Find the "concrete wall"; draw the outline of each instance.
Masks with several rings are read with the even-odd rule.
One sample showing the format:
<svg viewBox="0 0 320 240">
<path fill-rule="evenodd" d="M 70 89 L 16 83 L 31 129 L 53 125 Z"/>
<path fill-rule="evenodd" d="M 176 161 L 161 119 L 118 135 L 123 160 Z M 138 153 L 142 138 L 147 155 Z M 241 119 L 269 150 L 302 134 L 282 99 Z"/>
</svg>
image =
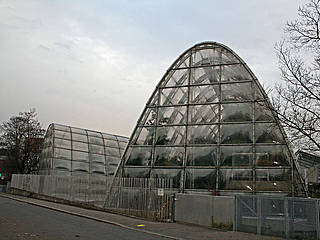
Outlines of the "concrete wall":
<svg viewBox="0 0 320 240">
<path fill-rule="evenodd" d="M 235 198 L 226 196 L 213 196 L 194 194 L 181 194 L 176 194 L 175 209 L 175 220 L 181 222 L 190 223 L 203 226 L 225 228 L 232 229 L 233 224 L 234 220 L 234 216 Z"/>
</svg>

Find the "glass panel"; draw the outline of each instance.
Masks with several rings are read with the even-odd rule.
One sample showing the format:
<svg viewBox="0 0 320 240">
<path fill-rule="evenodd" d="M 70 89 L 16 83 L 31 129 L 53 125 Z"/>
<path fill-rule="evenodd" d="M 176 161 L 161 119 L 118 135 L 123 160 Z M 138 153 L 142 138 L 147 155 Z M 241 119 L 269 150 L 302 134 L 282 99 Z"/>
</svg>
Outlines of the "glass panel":
<svg viewBox="0 0 320 240">
<path fill-rule="evenodd" d="M 118 148 L 114 148 L 106 147 L 105 150 L 105 154 L 109 156 L 115 156 L 120 157 L 120 153 Z"/>
<path fill-rule="evenodd" d="M 255 95 L 255 99 L 258 100 L 264 100 L 265 99 L 257 84 L 254 84 Z"/>
<path fill-rule="evenodd" d="M 162 86 L 167 86 L 165 87 L 174 86 L 188 85 L 189 69 L 182 69 L 180 70 L 171 70 L 167 75 L 165 80 L 164 81 Z"/>
<path fill-rule="evenodd" d="M 201 105 L 189 106 L 189 123 L 218 123 L 219 121 L 219 105 L 217 104 L 213 104 L 215 105 Z"/>
<path fill-rule="evenodd" d="M 291 190 L 291 170 L 289 169 L 256 169 L 256 191 L 283 191 L 290 192 Z"/>
<path fill-rule="evenodd" d="M 123 142 L 127 143 L 129 139 L 130 138 L 118 136 L 117 135 L 117 139 L 119 142 Z"/>
<path fill-rule="evenodd" d="M 68 132 L 70 132 L 70 127 L 62 125 L 56 124 L 54 124 L 54 130 L 58 130 Z"/>
<path fill-rule="evenodd" d="M 214 166 L 216 165 L 217 157 L 217 147 L 213 146 L 209 146 L 211 147 L 188 147 L 187 150 L 187 166 Z"/>
<path fill-rule="evenodd" d="M 88 138 L 87 135 L 75 134 L 72 135 L 72 139 L 73 141 L 77 141 L 86 142 L 84 143 L 88 142 Z"/>
<path fill-rule="evenodd" d="M 106 157 L 106 162 L 107 164 L 111 164 L 118 165 L 119 161 L 120 163 L 120 158 L 119 157 L 107 156 Z"/>
<path fill-rule="evenodd" d="M 253 131 L 252 124 L 223 124 L 225 125 L 221 125 L 221 142 L 225 144 L 229 144 L 248 143 L 252 143 L 252 133 Z"/>
<path fill-rule="evenodd" d="M 63 170 L 64 169 L 68 171 L 71 171 L 71 162 L 70 160 L 54 159 L 53 164 L 53 168 L 55 169 L 59 169 Z"/>
<path fill-rule="evenodd" d="M 216 83 L 220 81 L 220 67 L 214 66 L 216 67 L 207 67 L 195 68 L 191 70 L 191 84 L 209 84 Z"/>
<path fill-rule="evenodd" d="M 104 154 L 104 146 L 100 145 L 97 145 L 89 144 L 89 152 L 92 153 Z"/>
<path fill-rule="evenodd" d="M 221 66 L 221 81 L 229 81 L 227 82 L 233 81 L 252 80 L 252 78 L 248 70 L 245 69 L 244 65 L 240 64 L 236 64 L 234 65 L 229 65 Z"/>
<path fill-rule="evenodd" d="M 219 181 L 219 189 L 224 190 L 241 190 L 252 191 L 252 170 L 242 169 L 221 169 L 220 171 L 220 175 L 221 177 Z"/>
<path fill-rule="evenodd" d="M 105 164 L 105 157 L 104 155 L 89 153 L 89 158 L 90 162 Z"/>
<path fill-rule="evenodd" d="M 256 102 L 255 107 L 255 121 L 274 121 L 274 118 L 271 111 L 270 110 L 267 106 L 266 102 Z"/>
<path fill-rule="evenodd" d="M 87 130 L 88 135 L 90 136 L 99 137 L 97 138 L 102 138 L 102 134 L 100 132 L 92 131 Z"/>
<path fill-rule="evenodd" d="M 255 138 L 256 143 L 285 143 L 285 141 L 283 137 L 277 124 L 269 123 L 256 123 L 255 126 Z"/>
<path fill-rule="evenodd" d="M 240 62 L 234 55 L 234 54 L 227 50 L 222 48 L 220 48 L 221 54 L 221 63 L 225 64 L 236 63 L 240 63 Z"/>
<path fill-rule="evenodd" d="M 205 86 L 198 86 L 190 87 L 190 103 L 217 103 L 219 100 L 219 85 L 207 85 Z"/>
<path fill-rule="evenodd" d="M 258 166 L 290 166 L 290 156 L 286 145 L 271 145 L 267 146 L 256 146 L 256 159 L 255 164 Z"/>
<path fill-rule="evenodd" d="M 197 66 L 210 65 L 219 64 L 220 62 L 220 55 L 217 48 L 208 48 L 210 49 L 205 49 L 197 50 L 192 56 L 192 66 Z"/>
<path fill-rule="evenodd" d="M 156 91 L 152 94 L 154 94 L 151 99 L 148 100 L 147 106 L 150 107 L 154 107 L 158 105 L 159 96 L 158 93 L 158 89 L 156 89 Z"/>
<path fill-rule="evenodd" d="M 165 125 L 180 124 L 184 124 L 186 121 L 186 107 L 178 106 L 174 107 L 163 107 L 159 108 L 158 123 L 160 125 Z"/>
<path fill-rule="evenodd" d="M 185 188 L 188 189 L 198 189 L 215 190 L 216 188 L 216 169 L 187 169 L 186 172 L 186 177 Z"/>
<path fill-rule="evenodd" d="M 173 188 L 179 188 L 180 186 L 181 173 L 181 169 L 152 169 L 152 178 L 168 178 L 173 179 Z"/>
<path fill-rule="evenodd" d="M 67 159 L 69 159 L 70 161 L 71 157 L 71 150 L 64 149 L 58 148 L 54 148 L 54 158 Z"/>
<path fill-rule="evenodd" d="M 124 149 L 126 147 L 127 143 L 128 142 L 117 142 L 119 143 L 119 147 L 122 149 Z"/>
<path fill-rule="evenodd" d="M 125 157 L 126 165 L 141 166 L 147 166 L 151 165 L 152 153 L 152 148 L 150 147 L 131 147 L 127 150 L 126 159 Z"/>
<path fill-rule="evenodd" d="M 88 151 L 88 143 L 87 143 L 72 141 L 72 146 L 73 150 Z"/>
<path fill-rule="evenodd" d="M 190 52 L 187 52 L 186 54 L 182 56 L 176 61 L 172 67 L 173 68 L 184 68 L 189 66 L 189 62 L 190 60 L 189 55 L 190 57 Z"/>
<path fill-rule="evenodd" d="M 161 96 L 160 105 L 171 105 L 182 104 L 186 104 L 188 99 L 188 89 L 185 87 L 181 87 L 179 88 L 171 88 L 161 89 Z"/>
<path fill-rule="evenodd" d="M 107 139 L 104 139 L 104 143 L 106 147 L 111 147 L 118 148 L 119 147 L 118 142 L 119 141 Z"/>
<path fill-rule="evenodd" d="M 117 140 L 117 137 L 114 135 L 103 133 L 102 134 L 103 138 L 113 140 Z"/>
<path fill-rule="evenodd" d="M 156 147 L 155 150 L 155 166 L 182 166 L 183 164 L 184 152 L 184 148 L 182 147 Z"/>
<path fill-rule="evenodd" d="M 72 156 L 73 160 L 80 161 L 85 161 L 85 162 L 89 161 L 89 156 L 88 152 L 82 152 L 76 151 L 72 151 Z"/>
<path fill-rule="evenodd" d="M 188 129 L 188 143 L 191 144 L 213 144 L 217 143 L 218 133 L 218 125 L 199 125 L 197 126 L 189 126 Z"/>
<path fill-rule="evenodd" d="M 185 140 L 184 133 L 185 135 L 185 127 L 179 126 L 174 126 L 170 127 L 158 127 L 157 130 L 157 138 L 156 145 L 175 145 L 184 144 Z"/>
<path fill-rule="evenodd" d="M 252 166 L 253 156 L 253 151 L 252 146 L 221 146 L 221 157 L 220 161 L 221 161 L 220 165 L 223 166 Z"/>
<path fill-rule="evenodd" d="M 221 107 L 221 117 L 223 122 L 239 122 L 252 121 L 252 104 L 250 103 L 232 103 L 230 104 L 222 104 Z"/>
<path fill-rule="evenodd" d="M 149 178 L 150 176 L 150 168 L 124 168 L 123 177 L 140 178 Z"/>
<path fill-rule="evenodd" d="M 66 148 L 70 149 L 71 147 L 71 142 L 70 140 L 55 138 L 55 146 L 58 147 Z"/>
<path fill-rule="evenodd" d="M 156 120 L 156 108 L 147 108 L 144 114 L 144 115 L 139 123 L 139 125 L 152 126 L 155 124 Z"/>
<path fill-rule="evenodd" d="M 54 132 L 54 137 L 60 138 L 63 139 L 71 139 L 71 137 L 70 132 L 64 132 L 56 130 Z"/>
<path fill-rule="evenodd" d="M 71 130 L 72 134 L 75 133 L 86 135 L 87 134 L 85 129 L 81 129 L 72 127 Z"/>
<path fill-rule="evenodd" d="M 90 173 L 102 174 L 106 174 L 106 172 L 105 165 L 96 163 L 94 163 L 90 165 Z"/>
<path fill-rule="evenodd" d="M 72 161 L 72 171 L 88 172 L 89 172 L 89 165 L 88 163 L 82 162 Z"/>
<path fill-rule="evenodd" d="M 152 127 L 139 127 L 136 130 L 134 138 L 133 136 L 133 140 L 132 144 L 137 145 L 151 145 L 153 144 L 154 132 L 154 128 Z"/>
<path fill-rule="evenodd" d="M 103 140 L 101 135 L 99 138 L 97 137 L 90 136 L 88 137 L 89 139 L 90 144 L 103 145 Z"/>
<path fill-rule="evenodd" d="M 111 164 L 110 163 L 107 167 L 107 174 L 110 175 L 114 175 L 117 169 L 117 165 Z"/>
<path fill-rule="evenodd" d="M 248 83 L 240 83 L 226 84 L 222 84 L 221 87 L 221 93 L 222 101 L 238 101 L 253 100 L 251 84 L 250 82 Z"/>
</svg>

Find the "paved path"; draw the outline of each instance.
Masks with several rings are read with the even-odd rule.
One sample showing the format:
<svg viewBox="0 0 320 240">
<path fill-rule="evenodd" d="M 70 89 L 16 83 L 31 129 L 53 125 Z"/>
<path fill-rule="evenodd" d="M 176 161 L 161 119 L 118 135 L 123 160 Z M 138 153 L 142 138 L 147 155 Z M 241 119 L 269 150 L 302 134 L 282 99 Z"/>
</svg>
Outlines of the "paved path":
<svg viewBox="0 0 320 240">
<path fill-rule="evenodd" d="M 76 217 L 80 216 L 87 221 L 90 221 L 90 230 L 88 233 L 94 234 L 96 227 L 100 232 L 104 225 L 106 229 L 112 225 L 124 231 L 134 232 L 142 234 L 146 234 L 147 238 L 144 238 L 132 235 L 130 239 L 165 239 L 160 236 L 170 239 L 192 239 L 196 240 L 209 239 L 221 239 L 225 240 L 230 239 L 243 239 L 256 240 L 261 239 L 265 240 L 272 239 L 281 239 L 273 237 L 229 231 L 222 231 L 204 227 L 178 223 L 165 223 L 148 221 L 105 212 L 85 209 L 78 207 L 67 205 L 14 195 L 0 193 L 0 197 L 1 203 L 5 198 L 7 201 L 4 205 L 0 204 L 0 210 L 7 208 L 9 209 L 14 202 L 7 199 L 18 201 L 22 204 L 25 209 L 31 209 L 34 205 L 44 207 L 48 212 L 48 209 L 54 210 L 59 212 L 65 216 L 66 214 Z M 34 238 L 24 238 L 27 239 L 65 239 L 63 238 L 37 238 L 34 235 Z M 77 222 L 81 220 L 69 221 L 73 225 L 83 226 Z M 123 238 L 115 237 L 112 239 L 127 239 L 125 233 Z M 62 237 L 64 233 L 60 231 L 57 231 Z M 73 230 L 74 236 L 80 235 Z M 0 224 L 0 234 L 3 229 Z M 95 238 L 88 237 L 85 239 L 93 239 Z M 109 239 L 105 237 L 99 239 Z M 47 234 L 42 237 L 50 236 Z M 83 239 L 78 236 L 77 239 Z M 61 223 L 65 221 L 61 219 Z M 59 224 L 63 227 L 63 223 Z M 13 239 L 21 239 L 19 238 L 11 238 Z M 73 238 L 65 238 L 69 240 Z M 110 229 L 105 231 L 110 232 Z M 115 230 L 116 235 L 118 230 Z M 55 222 L 58 224 L 59 220 Z M 138 225 L 145 225 L 139 227 Z M 9 238 L 2 238 L 5 239 L 11 239 Z"/>
</svg>

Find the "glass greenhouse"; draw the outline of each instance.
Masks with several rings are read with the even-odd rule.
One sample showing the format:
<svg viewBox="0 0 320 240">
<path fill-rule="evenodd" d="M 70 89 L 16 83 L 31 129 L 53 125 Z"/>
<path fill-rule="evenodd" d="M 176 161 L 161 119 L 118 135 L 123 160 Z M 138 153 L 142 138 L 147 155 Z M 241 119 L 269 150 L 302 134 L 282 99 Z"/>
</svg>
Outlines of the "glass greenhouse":
<svg viewBox="0 0 320 240">
<path fill-rule="evenodd" d="M 221 44 L 213 42 L 205 42 L 196 45 L 187 50 L 172 64 L 156 87 L 145 107 L 131 136 L 116 174 L 116 176 L 142 178 L 173 178 L 175 190 L 182 192 L 198 192 L 225 195 L 239 193 L 247 193 L 260 194 L 277 193 L 285 195 L 304 195 L 304 186 L 297 170 L 296 159 L 289 145 L 284 131 L 263 89 L 254 75 L 244 61 L 229 48 Z M 71 168 L 69 160 L 67 168 Z"/>
<path fill-rule="evenodd" d="M 128 142 L 128 138 L 126 137 L 77 128 L 56 124 L 50 124 L 46 133 L 43 150 L 42 151 L 40 161 L 40 174 L 45 175 L 86 176 L 90 175 L 101 176 L 108 176 L 113 175 L 120 161 L 123 152 Z"/>
</svg>

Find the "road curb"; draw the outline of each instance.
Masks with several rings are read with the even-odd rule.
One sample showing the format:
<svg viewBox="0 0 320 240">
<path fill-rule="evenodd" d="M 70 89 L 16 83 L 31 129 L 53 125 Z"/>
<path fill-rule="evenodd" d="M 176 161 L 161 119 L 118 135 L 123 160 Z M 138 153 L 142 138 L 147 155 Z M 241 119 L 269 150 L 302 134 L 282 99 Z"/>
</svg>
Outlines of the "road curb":
<svg viewBox="0 0 320 240">
<path fill-rule="evenodd" d="M 85 218 L 92 220 L 109 224 L 131 230 L 145 233 L 157 236 L 175 240 L 186 240 L 184 239 L 162 234 L 146 230 L 130 227 L 116 222 L 94 217 L 65 210 L 37 203 L 31 202 L 27 200 L 16 198 L 12 196 L 8 196 L 7 194 L 0 194 L 0 197 L 2 197 L 6 198 L 20 202 L 26 203 L 28 204 L 37 206 L 64 213 Z"/>
</svg>

